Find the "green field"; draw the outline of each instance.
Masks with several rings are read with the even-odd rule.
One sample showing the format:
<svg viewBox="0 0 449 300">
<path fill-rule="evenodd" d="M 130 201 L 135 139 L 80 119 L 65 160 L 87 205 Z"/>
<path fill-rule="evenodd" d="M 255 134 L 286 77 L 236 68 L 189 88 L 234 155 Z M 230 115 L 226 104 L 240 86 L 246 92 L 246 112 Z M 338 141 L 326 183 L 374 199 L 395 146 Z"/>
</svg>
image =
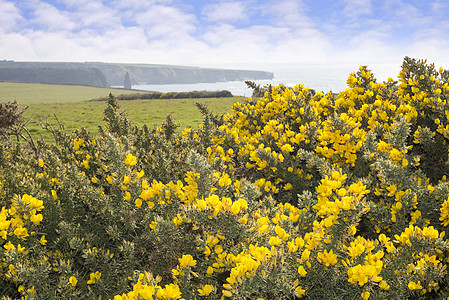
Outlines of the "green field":
<svg viewBox="0 0 449 300">
<path fill-rule="evenodd" d="M 33 83 L 0 82 L 0 101 L 12 101 L 16 100 L 19 104 L 50 103 L 57 103 L 78 102 L 100 97 L 107 95 L 111 92 L 114 94 L 122 94 L 137 93 L 142 91 L 112 88 L 104 88 L 87 86 L 71 85 L 45 84 Z"/>
<path fill-rule="evenodd" d="M 103 114 L 107 102 L 91 102 L 86 100 L 106 96 L 111 92 L 115 95 L 133 92 L 142 92 L 119 89 L 111 89 L 79 86 L 15 83 L 0 82 L 0 101 L 7 101 L 17 100 L 19 104 L 29 106 L 24 116 L 29 122 L 27 127 L 34 136 L 42 136 L 46 140 L 51 140 L 51 133 L 42 129 L 38 122 L 45 123 L 46 119 L 54 127 L 58 126 L 55 114 L 68 133 L 83 127 L 96 134 L 98 126 L 103 120 Z M 227 113 L 234 102 L 243 102 L 244 97 L 228 98 L 177 99 L 164 99 L 120 101 L 121 109 L 125 111 L 133 123 L 139 126 L 145 124 L 149 126 L 160 125 L 165 119 L 167 114 L 171 114 L 174 120 L 179 122 L 181 128 L 189 127 L 197 127 L 202 121 L 202 116 L 194 103 L 199 102 L 205 104 L 213 112 L 219 114 Z"/>
</svg>

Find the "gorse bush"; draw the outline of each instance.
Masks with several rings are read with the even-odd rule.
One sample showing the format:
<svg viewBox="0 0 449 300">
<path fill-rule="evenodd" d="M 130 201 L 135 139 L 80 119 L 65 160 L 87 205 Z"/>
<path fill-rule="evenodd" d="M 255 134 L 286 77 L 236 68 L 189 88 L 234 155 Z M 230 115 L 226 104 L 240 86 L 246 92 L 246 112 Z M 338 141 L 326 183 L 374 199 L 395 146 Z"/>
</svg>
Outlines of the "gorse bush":
<svg viewBox="0 0 449 300">
<path fill-rule="evenodd" d="M 198 103 L 204 119 L 199 129 L 186 128 L 180 134 L 175 130 L 178 126 L 169 115 L 160 128 L 136 127 L 128 119 L 114 96 L 110 95 L 105 113 L 105 122 L 95 137 L 84 129 L 68 134 L 60 129 L 53 129 L 55 144 L 37 143 L 32 150 L 27 143 L 8 142 L 6 134 L 0 150 L 1 211 L 0 216 L 0 293 L 6 298 L 45 299 L 65 298 L 94 299 L 292 299 L 441 299 L 449 296 L 448 276 L 449 246 L 445 231 L 449 223 L 448 141 L 449 137 L 449 72 L 406 57 L 397 80 L 378 82 L 367 68 L 362 66 L 347 79 L 348 88 L 338 94 L 315 92 L 301 85 L 291 88 L 282 85 L 266 88 L 263 97 L 235 104 L 228 115 L 217 116 Z"/>
</svg>

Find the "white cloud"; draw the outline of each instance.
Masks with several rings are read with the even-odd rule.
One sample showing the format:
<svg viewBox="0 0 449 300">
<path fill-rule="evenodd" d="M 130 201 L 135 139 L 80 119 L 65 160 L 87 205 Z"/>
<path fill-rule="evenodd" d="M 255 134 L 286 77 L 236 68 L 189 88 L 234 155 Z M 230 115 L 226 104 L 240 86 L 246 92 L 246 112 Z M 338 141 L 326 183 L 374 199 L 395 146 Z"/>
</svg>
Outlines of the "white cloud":
<svg viewBox="0 0 449 300">
<path fill-rule="evenodd" d="M 427 27 L 432 24 L 432 17 L 424 15 L 424 13 L 418 8 L 412 4 L 405 2 L 401 0 L 387 0 L 384 5 L 383 10 L 385 14 L 383 18 L 388 20 L 389 23 L 394 24 L 394 28 L 410 28 Z"/>
<path fill-rule="evenodd" d="M 260 48 L 266 45 L 272 45 L 287 34 L 289 30 L 286 28 L 278 28 L 270 26 L 254 26 L 246 28 L 239 28 L 226 24 L 209 27 L 207 32 L 202 37 L 202 39 L 213 46 L 218 47 L 223 44 L 233 42 L 238 43 L 242 46 L 249 44 L 258 44 Z"/>
<path fill-rule="evenodd" d="M 9 32 L 16 28 L 16 27 L 18 23 L 19 22 L 24 20 L 20 13 L 20 10 L 12 3 L 5 0 L 0 0 L 0 31 Z"/>
<path fill-rule="evenodd" d="M 114 28 L 121 25 L 121 21 L 119 16 L 117 16 L 117 11 L 114 10 L 106 6 L 100 1 L 86 1 L 85 5 L 81 5 L 73 12 L 73 16 L 79 24 L 80 27 L 92 27 L 106 31 Z"/>
<path fill-rule="evenodd" d="M 445 0 L 436 0 L 432 2 L 431 7 L 433 13 L 440 16 L 442 15 L 446 15 L 448 10 L 449 10 L 449 3 Z"/>
<path fill-rule="evenodd" d="M 264 31 L 254 33 L 265 38 L 263 42 L 259 43 L 259 47 L 263 48 L 262 52 L 265 62 L 270 61 L 278 63 L 299 63 L 315 61 L 323 61 L 327 55 L 330 48 L 329 37 L 317 28 L 317 24 L 307 15 L 307 8 L 302 1 L 290 0 L 285 0 L 275 1 L 271 0 L 265 3 L 259 3 L 253 6 L 261 13 L 264 19 L 266 18 L 269 25 L 264 27 Z M 265 29 L 270 27 L 270 30 Z"/>
<path fill-rule="evenodd" d="M 382 34 L 376 31 L 372 31 L 370 32 L 365 32 L 361 35 L 355 37 L 348 43 L 347 47 L 339 49 L 334 58 L 336 61 L 348 63 L 352 61 L 361 64 L 370 64 L 378 62 L 382 62 L 389 63 L 401 60 L 401 54 L 397 51 L 395 47 L 384 41 Z"/>
<path fill-rule="evenodd" d="M 170 0 L 125 0 L 127 1 L 119 0 L 112 0 L 111 3 L 111 7 L 113 7 L 117 9 L 118 10 L 129 10 L 138 11 L 144 9 L 146 9 L 156 4 L 163 5 L 172 5 L 174 1 Z M 78 0 L 64 0 L 67 1 L 72 1 L 76 2 Z M 85 0 L 88 1 L 90 0 Z"/>
<path fill-rule="evenodd" d="M 408 56 L 419 59 L 427 59 L 428 63 L 435 63 L 436 67 L 442 66 L 447 69 L 449 69 L 449 58 L 448 54 L 447 49 L 449 49 L 449 42 L 445 39 L 429 37 L 417 40 L 406 48 L 407 50 Z"/>
<path fill-rule="evenodd" d="M 319 36 L 315 36 L 311 33 L 306 33 L 307 30 L 314 31 L 313 29 L 302 29 L 302 34 L 295 37 L 295 32 L 286 27 L 262 26 L 254 26 L 246 28 L 239 28 L 229 25 L 221 25 L 209 29 L 207 34 L 202 37 L 207 44 L 211 45 L 214 55 L 219 61 L 221 57 L 231 60 L 236 63 L 247 64 L 286 63 L 290 63 L 307 62 L 315 60 L 323 61 L 330 46 L 327 41 Z"/>
<path fill-rule="evenodd" d="M 228 22 L 232 23 L 237 21 L 244 20 L 247 18 L 245 11 L 245 4 L 242 2 L 222 2 L 214 4 L 209 4 L 204 7 L 201 13 L 206 16 L 207 20 L 210 22 Z"/>
<path fill-rule="evenodd" d="M 436 0 L 429 4 L 428 12 L 402 0 L 384 0 L 382 6 L 376 6 L 369 0 L 341 0 L 339 5 L 334 5 L 332 16 L 309 10 L 304 1 L 292 0 L 218 0 L 195 7 L 190 2 L 182 0 L 130 0 L 126 1 L 78 0 L 57 0 L 58 5 L 50 5 L 51 1 L 33 0 L 17 3 L 12 1 L 0 0 L 0 59 L 31 60 L 44 60 L 137 62 L 209 66 L 231 64 L 235 67 L 242 65 L 292 64 L 312 62 L 344 62 L 355 61 L 359 64 L 369 64 L 375 61 L 400 62 L 405 55 L 421 57 L 425 55 L 432 61 L 439 57 L 448 57 L 449 43 L 444 40 L 449 31 L 449 17 L 435 13 L 447 4 L 444 0 Z M 27 12 L 21 12 L 19 8 L 26 8 Z M 199 11 L 203 14 L 198 16 L 193 13 Z M 403 30 L 407 32 L 407 37 L 402 34 Z M 28 16 L 29 20 L 25 20 L 23 16 Z"/>
<path fill-rule="evenodd" d="M 45 27 L 45 30 L 56 31 L 68 31 L 73 29 L 77 26 L 71 19 L 68 12 L 64 12 L 49 4 L 41 1 L 29 1 L 29 8 L 31 8 L 33 12 L 33 18 L 29 22 L 40 27 Z"/>
<path fill-rule="evenodd" d="M 350 19 L 354 19 L 359 17 L 363 15 L 367 15 L 371 14 L 372 10 L 371 4 L 371 0 L 342 0 L 341 2 L 343 3 L 344 7 L 342 12 L 345 17 Z"/>
<path fill-rule="evenodd" d="M 238 28 L 225 23 L 205 27 L 197 34 L 199 24 L 195 15 L 184 11 L 179 7 L 158 3 L 134 0 L 134 4 L 144 9 L 131 8 L 118 2 L 113 4 L 121 7 L 120 13 L 109 8 L 103 7 L 100 1 L 80 2 L 65 0 L 65 10 L 59 10 L 52 6 L 36 1 L 34 7 L 34 22 L 46 28 L 24 31 L 21 43 L 25 47 L 21 49 L 29 59 L 83 61 L 89 60 L 143 62 L 201 65 L 216 65 L 228 62 L 244 64 L 254 63 L 306 61 L 324 57 L 328 46 L 325 38 L 305 15 L 301 7 L 295 1 L 269 2 L 267 6 L 258 8 L 264 10 L 271 9 L 270 16 L 278 18 L 284 11 L 288 11 L 283 20 L 271 25 L 256 25 Z M 133 18 L 134 26 L 125 25 L 125 18 Z M 100 20 L 113 20 L 115 25 L 102 24 Z M 60 22 L 65 24 L 65 28 L 57 27 Z M 101 35 L 97 28 L 103 28 Z M 49 12 L 45 17 L 43 11 Z M 55 31 L 54 27 L 62 30 Z"/>
<path fill-rule="evenodd" d="M 22 34 L 15 33 L 11 33 L 3 34 L 0 31 L 0 43 L 3 47 L 0 47 L 0 56 L 2 59 L 13 60 L 35 60 L 39 59 L 34 49 L 34 46 L 28 37 L 27 37 Z"/>
<path fill-rule="evenodd" d="M 177 37 L 191 33 L 196 29 L 195 25 L 197 22 L 196 17 L 192 14 L 188 14 L 175 7 L 157 4 L 149 7 L 144 11 L 137 13 L 134 17 L 134 21 L 143 28 L 150 39 L 155 38 L 161 38 L 163 39 Z"/>
<path fill-rule="evenodd" d="M 295 28 L 314 27 L 315 25 L 307 15 L 305 11 L 305 7 L 302 0 L 280 0 L 276 1 L 274 0 L 270 0 L 267 4 L 263 4 L 258 7 L 262 15 L 266 15 L 272 18 L 277 26 L 286 26 L 290 28 Z"/>
</svg>

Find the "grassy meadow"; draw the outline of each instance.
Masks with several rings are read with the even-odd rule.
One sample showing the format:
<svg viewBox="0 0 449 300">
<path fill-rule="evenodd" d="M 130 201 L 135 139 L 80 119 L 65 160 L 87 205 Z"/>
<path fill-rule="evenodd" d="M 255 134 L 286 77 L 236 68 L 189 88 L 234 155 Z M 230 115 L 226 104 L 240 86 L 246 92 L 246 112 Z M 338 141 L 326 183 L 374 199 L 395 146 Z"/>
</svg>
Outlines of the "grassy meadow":
<svg viewBox="0 0 449 300">
<path fill-rule="evenodd" d="M 18 103 L 25 105 L 39 103 L 57 103 L 78 102 L 100 97 L 107 95 L 110 91 L 114 94 L 137 93 L 142 91 L 113 88 L 105 88 L 88 86 L 72 85 L 47 84 L 33 83 L 4 82 L 0 82 L 0 101 L 10 101 L 17 100 Z"/>
<path fill-rule="evenodd" d="M 56 116 L 68 133 L 80 128 L 83 126 L 93 133 L 97 133 L 97 126 L 103 121 L 103 114 L 107 102 L 87 101 L 96 98 L 106 96 L 111 92 L 116 95 L 141 92 L 142 91 L 120 89 L 79 86 L 0 82 L 0 101 L 7 101 L 17 100 L 19 104 L 29 106 L 24 116 L 29 122 L 27 127 L 34 136 L 41 136 L 47 140 L 51 139 L 51 134 L 42 128 L 38 122 L 46 123 L 46 119 L 54 127 L 58 126 Z M 164 99 L 120 101 L 121 108 L 128 114 L 131 121 L 140 126 L 144 124 L 150 126 L 159 125 L 164 121 L 167 114 L 171 114 L 174 120 L 180 122 L 181 128 L 189 127 L 197 127 L 202 122 L 202 116 L 195 104 L 196 102 L 205 103 L 213 112 L 222 114 L 228 112 L 233 103 L 243 101 L 243 97 L 228 98 L 184 99 Z"/>
</svg>

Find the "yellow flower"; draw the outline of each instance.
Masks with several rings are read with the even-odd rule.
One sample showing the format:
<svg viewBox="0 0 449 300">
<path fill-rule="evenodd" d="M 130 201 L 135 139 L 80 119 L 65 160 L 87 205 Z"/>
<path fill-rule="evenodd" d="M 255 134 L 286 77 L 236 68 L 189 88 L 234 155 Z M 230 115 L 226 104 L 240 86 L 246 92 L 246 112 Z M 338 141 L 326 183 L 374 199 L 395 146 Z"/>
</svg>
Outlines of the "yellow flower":
<svg viewBox="0 0 449 300">
<path fill-rule="evenodd" d="M 307 272 L 303 266 L 301 264 L 298 268 L 298 274 L 299 272 L 300 276 L 305 277 L 305 276 L 307 273 Z"/>
<path fill-rule="evenodd" d="M 87 169 L 89 169 L 89 160 L 82 160 L 84 161 L 80 164 L 82 165 Z"/>
<path fill-rule="evenodd" d="M 136 173 L 136 178 L 138 179 L 144 176 L 144 174 L 145 174 L 143 170 L 141 170 L 141 171 Z"/>
<path fill-rule="evenodd" d="M 126 175 L 124 175 L 123 184 L 125 184 L 125 185 L 129 183 L 130 179 L 130 176 Z"/>
<path fill-rule="evenodd" d="M 33 286 L 29 289 L 27 289 L 27 292 L 33 295 L 37 294 L 36 293 L 35 287 Z"/>
<path fill-rule="evenodd" d="M 441 221 L 441 225 L 445 226 L 449 225 L 449 199 L 448 199 L 444 201 L 440 208 L 440 215 L 439 220 Z"/>
<path fill-rule="evenodd" d="M 246 214 L 244 215 L 246 216 L 244 216 L 238 220 L 238 222 L 243 224 L 247 224 L 248 220 L 248 216 L 250 215 Z"/>
<path fill-rule="evenodd" d="M 20 253 L 24 252 L 25 248 L 26 247 L 23 247 L 19 244 L 18 243 L 17 249 L 19 253 Z"/>
<path fill-rule="evenodd" d="M 125 164 L 131 166 L 132 166 L 136 165 L 137 161 L 137 158 L 130 153 L 126 156 L 125 160 Z"/>
<path fill-rule="evenodd" d="M 76 286 L 78 281 L 75 276 L 71 276 L 69 279 L 69 281 L 72 286 L 73 287 L 75 287 Z"/>
<path fill-rule="evenodd" d="M 158 290 L 156 294 L 158 298 L 165 299 L 177 299 L 181 298 L 181 293 L 179 289 L 179 286 L 175 284 L 168 284 L 170 285 L 165 285 L 165 288 L 161 289 Z"/>
<path fill-rule="evenodd" d="M 131 194 L 127 191 L 125 191 L 125 195 L 123 199 L 126 201 L 129 201 L 131 198 Z"/>
<path fill-rule="evenodd" d="M 173 221 L 178 227 L 181 223 L 182 225 L 183 220 L 182 216 L 179 214 L 178 213 L 176 217 L 174 217 Z"/>
<path fill-rule="evenodd" d="M 240 202 L 236 201 L 232 204 L 231 208 L 231 212 L 235 215 L 237 215 L 240 211 L 241 207 L 240 206 Z"/>
<path fill-rule="evenodd" d="M 355 235 L 357 231 L 356 227 L 353 225 L 349 227 L 349 234 L 351 235 Z"/>
<path fill-rule="evenodd" d="M 14 231 L 14 236 L 15 234 L 18 238 L 23 239 L 24 239 L 24 238 L 29 236 L 27 229 L 27 228 L 19 226 L 20 227 L 17 227 Z"/>
<path fill-rule="evenodd" d="M 282 152 L 293 152 L 294 150 L 294 148 L 289 144 L 285 144 L 280 148 Z"/>
<path fill-rule="evenodd" d="M 421 289 L 422 289 L 422 287 L 420 283 L 420 281 L 419 281 L 416 283 L 412 281 L 410 283 L 409 281 L 408 287 L 410 290 Z"/>
<path fill-rule="evenodd" d="M 203 285 L 201 289 L 198 289 L 199 295 L 202 296 L 207 296 L 213 292 L 214 288 L 212 285 L 206 284 L 207 285 Z"/>
<path fill-rule="evenodd" d="M 106 178 L 106 179 L 109 184 L 113 184 L 112 183 L 114 179 L 114 177 L 110 175 L 109 174 Z"/>
<path fill-rule="evenodd" d="M 290 235 L 286 233 L 286 232 L 283 228 L 278 225 L 275 226 L 275 231 L 278 236 L 283 240 L 286 241 L 290 236 Z"/>
<path fill-rule="evenodd" d="M 300 298 L 304 295 L 306 291 L 304 289 L 303 290 L 301 286 L 297 286 L 299 287 L 296 287 L 295 291 L 295 295 Z"/>
<path fill-rule="evenodd" d="M 387 283 L 387 282 L 383 280 L 379 283 L 379 287 L 383 290 L 389 290 L 390 288 L 390 287 Z"/>
<path fill-rule="evenodd" d="M 75 150 L 79 150 L 81 146 L 84 146 L 84 140 L 77 138 L 75 138 L 74 141 L 74 148 Z"/>
<path fill-rule="evenodd" d="M 369 299 L 370 295 L 370 292 L 368 291 L 366 291 L 361 294 L 363 300 L 365 300 Z"/>
<path fill-rule="evenodd" d="M 98 271 L 94 272 L 96 273 L 92 273 L 90 274 L 90 278 L 87 282 L 87 284 L 93 284 L 97 282 L 101 277 L 101 273 Z"/>
<path fill-rule="evenodd" d="M 285 190 L 291 190 L 293 187 L 291 183 L 286 183 L 284 187 Z"/>
<path fill-rule="evenodd" d="M 34 214 L 30 216 L 30 220 L 34 223 L 32 224 L 38 225 L 43 219 L 43 215 L 41 214 Z"/>
<path fill-rule="evenodd" d="M 206 271 L 206 274 L 209 276 L 213 274 L 214 270 L 214 268 L 210 266 L 209 266 Z"/>
<path fill-rule="evenodd" d="M 223 292 L 222 290 L 223 296 L 227 297 L 231 297 L 232 296 L 232 292 L 227 290 L 223 290 Z"/>
<path fill-rule="evenodd" d="M 13 245 L 9 240 L 3 247 L 7 250 L 5 251 L 8 252 L 12 250 L 16 250 L 15 249 L 14 243 Z"/>
<path fill-rule="evenodd" d="M 218 254 L 222 253 L 223 251 L 223 247 L 219 244 L 217 244 L 214 248 L 215 253 Z"/>
<path fill-rule="evenodd" d="M 45 235 L 44 235 L 40 238 L 40 242 L 44 247 L 46 245 L 47 241 L 45 238 Z"/>
<path fill-rule="evenodd" d="M 301 260 L 299 261 L 303 262 L 308 260 L 310 256 L 310 252 L 311 253 L 309 249 L 304 249 L 303 254 L 302 252 Z"/>
<path fill-rule="evenodd" d="M 51 193 L 54 201 L 56 201 L 58 198 L 57 194 L 55 190 L 51 190 Z"/>
<path fill-rule="evenodd" d="M 269 240 L 269 244 L 272 246 L 274 246 L 281 245 L 282 243 L 282 239 L 281 239 L 277 236 L 271 236 Z"/>
<path fill-rule="evenodd" d="M 228 185 L 232 184 L 232 180 L 230 178 L 228 174 L 224 173 L 222 177 L 220 178 L 218 182 L 219 186 L 223 187 L 226 186 L 230 186 Z"/>
<path fill-rule="evenodd" d="M 328 268 L 329 265 L 333 265 L 337 263 L 337 255 L 333 253 L 333 252 L 332 248 L 328 253 L 327 250 L 322 251 L 324 252 L 319 252 L 317 258 L 317 259 L 320 263 L 324 263 Z"/>
<path fill-rule="evenodd" d="M 188 266 L 195 266 L 196 264 L 196 260 L 194 260 L 192 256 L 189 254 L 185 255 L 183 255 L 182 258 L 180 258 L 178 259 L 180 264 L 180 268 L 183 269 L 187 267 Z"/>
<path fill-rule="evenodd" d="M 44 161 L 41 159 L 39 159 L 38 162 L 39 166 L 42 167 L 44 166 Z"/>
</svg>

